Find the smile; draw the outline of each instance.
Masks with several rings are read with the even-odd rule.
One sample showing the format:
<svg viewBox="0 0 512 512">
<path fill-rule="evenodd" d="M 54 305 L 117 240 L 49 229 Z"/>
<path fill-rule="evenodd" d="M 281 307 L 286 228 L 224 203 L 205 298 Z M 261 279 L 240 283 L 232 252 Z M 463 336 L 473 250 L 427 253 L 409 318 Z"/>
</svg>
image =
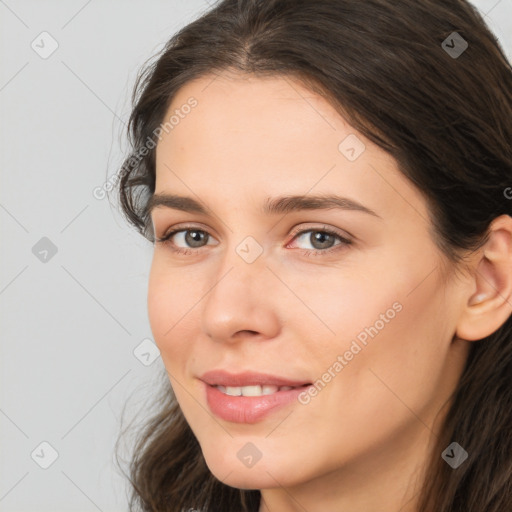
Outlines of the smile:
<svg viewBox="0 0 512 512">
<path fill-rule="evenodd" d="M 288 391 L 295 388 L 290 386 L 282 386 L 280 387 L 272 385 L 262 385 L 264 386 L 256 385 L 239 387 L 223 386 L 217 385 L 219 386 L 215 386 L 219 391 L 227 395 L 232 396 L 257 397 L 261 396 L 270 395 L 280 391 Z"/>
</svg>

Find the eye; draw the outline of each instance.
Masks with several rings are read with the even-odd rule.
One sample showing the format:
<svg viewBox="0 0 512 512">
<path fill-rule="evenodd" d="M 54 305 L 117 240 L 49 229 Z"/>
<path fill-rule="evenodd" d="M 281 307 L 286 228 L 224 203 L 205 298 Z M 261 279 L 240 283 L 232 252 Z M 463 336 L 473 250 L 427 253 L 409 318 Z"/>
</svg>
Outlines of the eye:
<svg viewBox="0 0 512 512">
<path fill-rule="evenodd" d="M 351 240 L 347 239 L 339 233 L 327 227 L 298 231 L 293 240 L 295 243 L 307 245 L 301 248 L 305 250 L 305 254 L 323 254 L 351 244 Z M 310 247 L 306 247 L 309 243 Z"/>
<path fill-rule="evenodd" d="M 332 229 L 325 226 L 324 227 L 305 230 L 296 230 L 292 234 L 293 238 L 292 243 L 298 243 L 307 247 L 300 247 L 306 255 L 316 255 L 325 254 L 335 250 L 342 249 L 353 242 Z M 218 245 L 217 240 L 213 243 L 207 243 L 211 240 L 215 240 L 209 233 L 196 227 L 180 227 L 179 229 L 175 229 L 168 232 L 161 237 L 156 239 L 156 242 L 169 246 L 173 252 L 181 254 L 189 254 L 198 253 L 201 249 L 207 245 Z"/>
<path fill-rule="evenodd" d="M 199 249 L 206 245 L 217 245 L 214 244 L 203 243 L 210 239 L 215 240 L 206 231 L 195 228 L 181 228 L 179 229 L 171 230 L 162 237 L 156 239 L 157 243 L 169 244 L 174 252 L 185 254 L 190 254 L 198 251 L 194 251 L 194 249 Z"/>
</svg>

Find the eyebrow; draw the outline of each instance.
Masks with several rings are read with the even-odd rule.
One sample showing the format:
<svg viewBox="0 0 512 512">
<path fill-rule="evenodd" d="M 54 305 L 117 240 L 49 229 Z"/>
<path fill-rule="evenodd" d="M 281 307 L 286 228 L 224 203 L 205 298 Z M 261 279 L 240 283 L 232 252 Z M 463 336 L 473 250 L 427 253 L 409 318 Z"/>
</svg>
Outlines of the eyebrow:
<svg viewBox="0 0 512 512">
<path fill-rule="evenodd" d="M 296 211 L 309 210 L 321 210 L 338 209 L 352 211 L 359 211 L 376 217 L 381 218 L 376 212 L 356 201 L 351 199 L 334 195 L 295 195 L 272 198 L 267 198 L 261 213 L 265 215 L 270 215 L 285 214 Z M 152 210 L 157 207 L 164 207 L 178 210 L 190 213 L 195 213 L 207 216 L 209 215 L 208 210 L 203 204 L 190 197 L 181 196 L 169 194 L 154 194 L 148 202 L 147 207 L 148 214 L 151 214 Z"/>
</svg>

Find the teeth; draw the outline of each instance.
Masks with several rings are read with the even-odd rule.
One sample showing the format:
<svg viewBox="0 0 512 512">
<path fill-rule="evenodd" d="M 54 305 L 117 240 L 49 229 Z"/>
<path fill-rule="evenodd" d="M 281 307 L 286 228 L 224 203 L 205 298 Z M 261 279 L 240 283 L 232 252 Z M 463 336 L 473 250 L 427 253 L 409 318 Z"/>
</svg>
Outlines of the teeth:
<svg viewBox="0 0 512 512">
<path fill-rule="evenodd" d="M 238 387 L 228 387 L 230 386 L 226 387 L 226 394 L 230 395 L 231 396 L 241 396 L 242 394 L 242 388 Z"/>
<path fill-rule="evenodd" d="M 261 394 L 264 395 L 269 395 L 274 393 L 281 389 L 276 386 L 269 385 L 265 385 L 261 387 Z"/>
<path fill-rule="evenodd" d="M 251 397 L 269 395 L 275 393 L 279 391 L 286 391 L 294 388 L 290 386 L 284 386 L 280 387 L 271 385 L 265 385 L 263 386 L 257 385 L 238 387 L 222 386 L 218 385 L 220 386 L 216 386 L 219 391 L 230 396 L 253 396 Z"/>
</svg>

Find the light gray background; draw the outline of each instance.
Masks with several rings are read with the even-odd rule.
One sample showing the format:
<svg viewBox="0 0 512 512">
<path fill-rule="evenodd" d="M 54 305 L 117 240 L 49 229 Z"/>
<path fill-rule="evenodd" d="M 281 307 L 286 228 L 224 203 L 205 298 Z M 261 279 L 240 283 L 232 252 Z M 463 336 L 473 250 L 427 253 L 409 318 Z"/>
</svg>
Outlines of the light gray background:
<svg viewBox="0 0 512 512">
<path fill-rule="evenodd" d="M 131 413 L 137 411 L 154 391 L 163 368 L 160 358 L 147 351 L 151 333 L 146 312 L 146 293 L 152 246 L 125 224 L 106 199 L 95 199 L 92 191 L 118 170 L 126 146 L 123 129 L 130 113 L 130 97 L 137 70 L 178 29 L 209 7 L 204 0 L 124 0 L 74 0 L 65 2 L 32 0 L 0 0 L 0 131 L 0 225 L 2 231 L 0 277 L 1 334 L 0 355 L 0 511 L 127 511 L 127 484 L 115 469 L 112 458 L 123 406 L 134 391 Z M 486 19 L 512 59 L 512 0 L 482 0 L 474 3 L 487 15 Z M 45 236 L 58 248 L 53 258 L 41 248 L 38 259 L 31 249 Z M 49 51 L 52 40 L 40 35 L 45 30 L 58 44 L 57 50 L 45 60 L 30 46 L 34 40 L 39 52 Z M 40 444 L 47 441 L 59 455 L 47 469 L 40 467 L 52 461 L 52 449 Z"/>
</svg>

